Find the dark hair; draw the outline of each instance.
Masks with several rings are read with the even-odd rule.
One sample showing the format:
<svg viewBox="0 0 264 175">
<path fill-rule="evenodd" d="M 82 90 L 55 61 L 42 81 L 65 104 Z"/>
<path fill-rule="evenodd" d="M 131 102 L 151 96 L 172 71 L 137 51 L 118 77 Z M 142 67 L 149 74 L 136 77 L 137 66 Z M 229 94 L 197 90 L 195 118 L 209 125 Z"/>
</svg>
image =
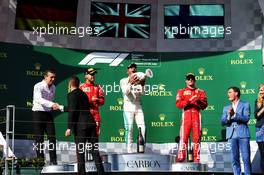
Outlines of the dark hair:
<svg viewBox="0 0 264 175">
<path fill-rule="evenodd" d="M 79 87 L 80 83 L 80 81 L 78 77 L 74 75 L 70 78 L 69 83 L 71 83 L 71 85 L 75 87 Z"/>
<path fill-rule="evenodd" d="M 56 74 L 55 70 L 53 69 L 47 69 L 46 71 L 45 69 L 44 76 L 47 76 L 48 74 L 49 73 Z"/>
<path fill-rule="evenodd" d="M 135 63 L 131 63 L 131 64 L 127 66 L 127 69 L 132 68 L 137 68 L 137 65 Z"/>
<path fill-rule="evenodd" d="M 240 89 L 238 87 L 232 86 L 234 87 L 229 87 L 228 90 L 232 89 L 234 92 L 237 92 L 237 96 L 240 97 Z"/>
</svg>

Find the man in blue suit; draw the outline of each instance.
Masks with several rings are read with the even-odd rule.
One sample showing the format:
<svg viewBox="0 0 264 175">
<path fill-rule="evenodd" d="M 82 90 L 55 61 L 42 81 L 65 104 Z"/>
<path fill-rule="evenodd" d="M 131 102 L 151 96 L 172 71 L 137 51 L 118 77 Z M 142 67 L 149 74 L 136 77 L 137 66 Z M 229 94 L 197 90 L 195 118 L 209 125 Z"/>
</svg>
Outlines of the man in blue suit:
<svg viewBox="0 0 264 175">
<path fill-rule="evenodd" d="M 231 155 L 232 167 L 234 175 L 240 175 L 241 173 L 240 160 L 240 156 L 239 152 L 241 152 L 243 162 L 244 166 L 244 174 L 248 175 L 251 174 L 250 150 L 250 134 L 249 129 L 247 123 L 250 118 L 250 106 L 248 102 L 244 102 L 240 100 L 240 89 L 237 87 L 230 87 L 227 92 L 228 98 L 231 103 L 223 108 L 223 114 L 221 119 L 221 123 L 223 126 L 226 125 L 226 137 L 231 145 Z"/>
</svg>

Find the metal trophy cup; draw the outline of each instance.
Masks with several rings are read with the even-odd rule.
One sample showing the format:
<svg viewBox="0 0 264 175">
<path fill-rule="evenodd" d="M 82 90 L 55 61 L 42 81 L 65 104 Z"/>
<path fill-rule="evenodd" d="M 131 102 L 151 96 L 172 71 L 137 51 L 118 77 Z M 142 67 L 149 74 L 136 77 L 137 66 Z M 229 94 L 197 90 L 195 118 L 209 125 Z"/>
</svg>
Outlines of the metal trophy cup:
<svg viewBox="0 0 264 175">
<path fill-rule="evenodd" d="M 138 82 L 137 80 L 136 85 L 140 84 L 144 81 L 145 81 L 146 78 L 151 78 L 153 77 L 153 73 L 151 69 L 146 69 L 145 73 L 141 72 L 137 72 L 133 74 L 132 75 L 132 76 L 136 76 L 138 78 Z M 134 91 L 132 91 L 132 94 L 135 99 L 136 97 L 136 92 L 139 92 L 140 90 L 140 89 L 134 89 Z M 142 88 L 141 90 L 142 91 Z"/>
<path fill-rule="evenodd" d="M 145 73 L 141 72 L 137 72 L 132 75 L 136 75 L 138 77 L 139 81 L 138 83 L 140 83 L 146 79 L 148 76 L 148 78 L 152 78 L 153 77 L 153 73 L 151 69 L 146 69 Z"/>
</svg>

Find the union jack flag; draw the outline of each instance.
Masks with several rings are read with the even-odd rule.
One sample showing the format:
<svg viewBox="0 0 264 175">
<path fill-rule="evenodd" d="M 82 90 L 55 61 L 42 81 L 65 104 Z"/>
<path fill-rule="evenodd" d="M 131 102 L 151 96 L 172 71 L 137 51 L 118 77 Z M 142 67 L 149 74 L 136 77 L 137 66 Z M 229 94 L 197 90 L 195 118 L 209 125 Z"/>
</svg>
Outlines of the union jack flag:
<svg viewBox="0 0 264 175">
<path fill-rule="evenodd" d="M 148 4 L 135 4 L 117 3 L 93 2 L 91 2 L 91 27 L 97 27 L 100 32 L 92 36 L 104 37 L 108 37 L 137 38 L 150 38 L 150 16 L 151 6 Z"/>
</svg>

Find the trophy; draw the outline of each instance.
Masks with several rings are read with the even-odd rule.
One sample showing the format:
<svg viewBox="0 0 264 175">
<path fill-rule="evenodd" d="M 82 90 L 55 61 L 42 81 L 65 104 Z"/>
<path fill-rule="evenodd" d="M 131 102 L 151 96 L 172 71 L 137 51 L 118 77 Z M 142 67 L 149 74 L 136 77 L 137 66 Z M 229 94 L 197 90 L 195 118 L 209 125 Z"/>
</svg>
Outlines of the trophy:
<svg viewBox="0 0 264 175">
<path fill-rule="evenodd" d="M 153 77 L 153 73 L 151 69 L 146 69 L 145 73 L 141 72 L 137 72 L 132 74 L 132 76 L 136 76 L 138 80 L 134 85 L 136 85 L 141 84 L 144 80 L 145 82 L 146 78 L 151 78 Z M 141 91 L 138 89 L 134 89 L 132 92 L 133 97 L 136 98 L 136 92 L 137 92 Z"/>
<path fill-rule="evenodd" d="M 144 81 L 145 81 L 146 78 L 152 78 L 153 77 L 153 73 L 151 69 L 146 69 L 145 73 L 141 72 L 137 72 L 132 74 L 132 76 L 136 76 L 138 78 L 138 82 L 135 83 L 138 84 Z"/>
</svg>

